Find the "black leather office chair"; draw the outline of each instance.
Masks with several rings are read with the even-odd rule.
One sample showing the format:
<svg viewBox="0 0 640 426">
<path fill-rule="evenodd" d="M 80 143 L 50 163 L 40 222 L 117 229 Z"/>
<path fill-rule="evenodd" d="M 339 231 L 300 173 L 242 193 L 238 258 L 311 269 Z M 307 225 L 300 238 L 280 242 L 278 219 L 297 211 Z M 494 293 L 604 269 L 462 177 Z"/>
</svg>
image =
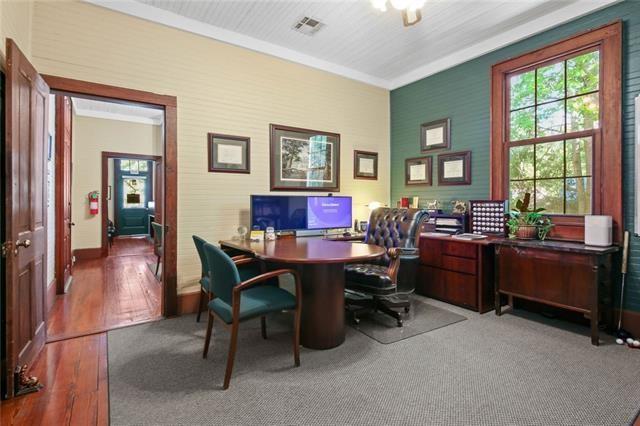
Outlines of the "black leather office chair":
<svg viewBox="0 0 640 426">
<path fill-rule="evenodd" d="M 346 309 L 354 321 L 359 324 L 359 315 L 364 312 L 379 311 L 395 318 L 399 327 L 403 325 L 401 313 L 393 309 L 401 308 L 407 314 L 411 306 L 408 295 L 414 291 L 418 262 L 417 239 L 419 235 L 421 224 L 429 218 L 427 210 L 400 208 L 378 208 L 371 213 L 364 243 L 385 247 L 387 251 L 385 255 L 372 263 L 360 264 L 347 264 L 346 269 Z"/>
</svg>

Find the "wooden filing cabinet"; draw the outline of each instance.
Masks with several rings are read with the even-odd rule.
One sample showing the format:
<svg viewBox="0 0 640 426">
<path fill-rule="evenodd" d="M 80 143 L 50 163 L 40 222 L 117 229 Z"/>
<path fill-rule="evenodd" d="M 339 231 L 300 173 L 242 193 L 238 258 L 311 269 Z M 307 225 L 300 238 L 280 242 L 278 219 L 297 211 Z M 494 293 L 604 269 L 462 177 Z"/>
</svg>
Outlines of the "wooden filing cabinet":
<svg viewBox="0 0 640 426">
<path fill-rule="evenodd" d="M 483 313 L 494 308 L 493 271 L 493 250 L 491 246 L 491 239 L 469 241 L 453 239 L 452 237 L 428 236 L 422 234 L 419 241 L 420 255 L 420 263 L 416 286 L 417 293 Z"/>
</svg>

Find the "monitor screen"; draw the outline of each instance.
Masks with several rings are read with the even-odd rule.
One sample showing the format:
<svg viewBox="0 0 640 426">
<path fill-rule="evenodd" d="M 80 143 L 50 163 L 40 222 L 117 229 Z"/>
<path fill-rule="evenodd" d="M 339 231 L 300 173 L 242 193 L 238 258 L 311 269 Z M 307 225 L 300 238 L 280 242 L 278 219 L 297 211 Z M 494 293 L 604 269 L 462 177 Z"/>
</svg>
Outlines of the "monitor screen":
<svg viewBox="0 0 640 426">
<path fill-rule="evenodd" d="M 307 229 L 314 229 L 349 228 L 352 226 L 352 198 L 344 196 L 333 197 L 321 196 L 307 196 Z"/>
<path fill-rule="evenodd" d="M 281 196 L 251 195 L 251 220 L 252 229 L 259 226 L 259 229 L 264 230 L 268 227 L 272 227 L 276 230 L 297 230 L 306 228 L 307 220 L 307 201 L 305 196 Z"/>
</svg>

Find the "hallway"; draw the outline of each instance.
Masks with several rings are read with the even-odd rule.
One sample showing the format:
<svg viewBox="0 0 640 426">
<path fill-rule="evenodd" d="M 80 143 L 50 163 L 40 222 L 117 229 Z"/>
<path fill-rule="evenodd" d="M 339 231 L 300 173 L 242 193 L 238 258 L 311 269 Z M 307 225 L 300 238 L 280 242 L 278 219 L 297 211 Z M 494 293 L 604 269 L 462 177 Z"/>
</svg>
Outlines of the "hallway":
<svg viewBox="0 0 640 426">
<path fill-rule="evenodd" d="M 48 342 L 100 332 L 115 328 L 157 319 L 161 317 L 161 282 L 154 278 L 150 265 L 155 269 L 156 258 L 153 252 L 153 244 L 145 237 L 115 238 L 109 257 L 105 258 L 80 261 L 74 266 L 73 281 L 68 294 L 58 296 L 49 314 L 47 338 Z"/>
</svg>

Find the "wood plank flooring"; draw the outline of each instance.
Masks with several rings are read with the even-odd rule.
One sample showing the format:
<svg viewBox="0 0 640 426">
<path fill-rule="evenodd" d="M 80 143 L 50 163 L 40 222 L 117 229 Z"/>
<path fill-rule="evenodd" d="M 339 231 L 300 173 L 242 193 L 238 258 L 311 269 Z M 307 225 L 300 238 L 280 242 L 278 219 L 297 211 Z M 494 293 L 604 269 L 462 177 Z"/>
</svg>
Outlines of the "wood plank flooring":
<svg viewBox="0 0 640 426">
<path fill-rule="evenodd" d="M 110 254 L 107 258 L 80 261 L 73 268 L 73 282 L 67 295 L 58 295 L 49 315 L 48 326 L 48 341 L 52 341 L 100 332 L 119 327 L 157 319 L 161 317 L 161 283 L 155 278 L 147 263 L 155 265 L 156 258 L 153 254 L 153 245 L 145 238 L 116 238 Z"/>
<path fill-rule="evenodd" d="M 108 258 L 80 261 L 74 266 L 73 275 L 74 279 L 67 295 L 57 296 L 48 318 L 48 342 L 43 351 L 30 369 L 29 374 L 38 377 L 45 387 L 39 392 L 0 402 L 0 425 L 108 425 L 109 419 L 107 346 L 107 330 L 161 318 L 161 283 L 154 276 L 147 264 L 156 262 L 152 244 L 144 238 L 116 238 Z"/>
</svg>

